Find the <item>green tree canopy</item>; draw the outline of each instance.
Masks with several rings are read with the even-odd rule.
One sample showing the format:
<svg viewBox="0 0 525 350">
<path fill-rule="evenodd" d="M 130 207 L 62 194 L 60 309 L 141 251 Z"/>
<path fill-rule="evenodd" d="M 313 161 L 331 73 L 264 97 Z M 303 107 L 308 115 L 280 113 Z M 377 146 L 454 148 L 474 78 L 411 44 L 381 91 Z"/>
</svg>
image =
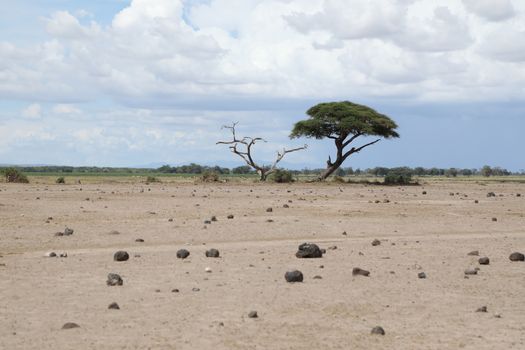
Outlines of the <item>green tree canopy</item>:
<svg viewBox="0 0 525 350">
<path fill-rule="evenodd" d="M 399 137 L 397 130 L 397 124 L 387 116 L 376 111 L 370 107 L 358 104 L 348 101 L 337 102 L 321 103 L 312 107 L 306 112 L 309 117 L 308 119 L 297 122 L 294 126 L 290 135 L 291 138 L 303 137 L 320 139 L 329 138 L 334 140 L 337 151 L 337 155 L 334 163 L 329 156 L 326 170 L 320 175 L 320 179 L 323 180 L 335 171 L 351 154 L 356 153 L 369 146 L 378 142 L 380 139 L 371 142 L 358 147 L 351 147 L 351 149 L 345 151 L 345 148 L 351 144 L 358 138 L 362 136 L 378 136 L 386 139 Z"/>
</svg>

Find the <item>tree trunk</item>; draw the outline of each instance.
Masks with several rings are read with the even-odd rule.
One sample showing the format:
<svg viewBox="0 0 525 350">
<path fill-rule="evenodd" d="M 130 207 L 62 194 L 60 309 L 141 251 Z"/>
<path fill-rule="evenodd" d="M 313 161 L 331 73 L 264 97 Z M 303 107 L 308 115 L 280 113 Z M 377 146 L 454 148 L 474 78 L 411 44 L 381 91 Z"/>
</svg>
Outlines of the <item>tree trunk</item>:
<svg viewBox="0 0 525 350">
<path fill-rule="evenodd" d="M 341 164 L 339 162 L 335 162 L 334 164 L 327 166 L 327 168 L 319 175 L 318 180 L 321 181 L 325 180 L 327 178 L 340 167 Z"/>
<path fill-rule="evenodd" d="M 260 181 L 266 181 L 268 174 L 264 170 L 260 169 L 256 171 L 259 173 L 260 177 Z"/>
</svg>

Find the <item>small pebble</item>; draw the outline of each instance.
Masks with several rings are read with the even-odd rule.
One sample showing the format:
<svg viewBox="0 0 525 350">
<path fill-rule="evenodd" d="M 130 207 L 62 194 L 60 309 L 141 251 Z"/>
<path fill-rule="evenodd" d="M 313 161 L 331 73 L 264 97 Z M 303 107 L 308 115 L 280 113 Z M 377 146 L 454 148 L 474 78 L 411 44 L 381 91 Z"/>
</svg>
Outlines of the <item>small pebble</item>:
<svg viewBox="0 0 525 350">
<path fill-rule="evenodd" d="M 119 305 L 115 302 L 114 302 L 110 304 L 109 303 L 108 309 L 120 310 L 118 309 L 120 309 Z"/>
<path fill-rule="evenodd" d="M 248 317 L 251 318 L 258 318 L 258 316 L 257 311 L 251 311 L 248 313 Z"/>
<path fill-rule="evenodd" d="M 371 331 L 371 334 L 378 335 L 385 335 L 385 332 L 383 328 L 379 326 L 374 327 Z"/>
<path fill-rule="evenodd" d="M 479 258 L 478 261 L 480 265 L 489 265 L 490 261 L 488 257 L 481 257 L 483 258 Z"/>
</svg>

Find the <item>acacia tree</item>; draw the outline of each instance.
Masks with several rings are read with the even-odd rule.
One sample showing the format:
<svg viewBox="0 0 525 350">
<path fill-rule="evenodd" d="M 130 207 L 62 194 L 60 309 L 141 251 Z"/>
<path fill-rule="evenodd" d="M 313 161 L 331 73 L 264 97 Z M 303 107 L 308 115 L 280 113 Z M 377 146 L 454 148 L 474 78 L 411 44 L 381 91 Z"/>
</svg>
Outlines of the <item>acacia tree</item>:
<svg viewBox="0 0 525 350">
<path fill-rule="evenodd" d="M 245 161 L 247 165 L 254 169 L 259 175 L 261 181 L 265 181 L 269 175 L 273 173 L 277 168 L 277 164 L 283 159 L 286 154 L 305 149 L 307 148 L 306 143 L 304 146 L 292 149 L 284 149 L 281 151 L 277 151 L 277 157 L 271 166 L 261 166 L 254 161 L 252 154 L 253 149 L 251 148 L 258 142 L 268 142 L 260 137 L 251 138 L 253 137 L 242 137 L 241 139 L 237 138 L 235 127 L 239 123 L 235 122 L 230 126 L 225 125 L 221 128 L 228 129 L 232 132 L 232 141 L 219 141 L 215 144 L 227 144 L 232 152 L 240 157 Z"/>
<path fill-rule="evenodd" d="M 297 122 L 294 126 L 289 138 L 295 138 L 303 136 L 309 138 L 322 139 L 326 138 L 333 139 L 337 150 L 335 161 L 333 161 L 329 155 L 326 168 L 319 176 L 319 180 L 324 180 L 340 167 L 347 158 L 351 155 L 359 152 L 365 148 L 379 142 L 381 138 L 375 140 L 357 147 L 351 146 L 359 137 L 374 136 L 378 136 L 386 139 L 399 137 L 399 135 L 395 130 L 397 127 L 396 123 L 387 116 L 377 112 L 372 108 L 347 101 L 339 102 L 321 103 L 312 107 L 306 112 L 310 118 Z"/>
</svg>

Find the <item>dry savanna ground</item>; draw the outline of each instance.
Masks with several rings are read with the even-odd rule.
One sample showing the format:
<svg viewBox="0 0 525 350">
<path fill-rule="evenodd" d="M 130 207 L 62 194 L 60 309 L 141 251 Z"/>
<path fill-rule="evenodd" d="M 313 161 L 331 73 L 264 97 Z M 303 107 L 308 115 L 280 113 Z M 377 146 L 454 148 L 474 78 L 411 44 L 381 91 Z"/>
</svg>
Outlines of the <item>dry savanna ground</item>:
<svg viewBox="0 0 525 350">
<path fill-rule="evenodd" d="M 509 255 L 515 251 L 525 253 L 525 184 L 460 182 L 428 182 L 421 186 L 391 187 L 340 184 L 170 183 L 110 183 L 58 185 L 34 182 L 28 185 L 0 184 L 0 349 L 13 349 L 345 349 L 525 349 L 525 262 L 510 262 Z M 299 259 L 294 256 L 299 244 L 312 241 L 327 251 L 321 259 Z M 298 268 L 305 275 L 303 283 L 286 283 L 284 273 Z M 116 273 L 123 277 L 123 286 L 106 286 L 107 273 Z M 120 249 L 129 252 L 129 261 L 115 262 L 112 255 Z M 368 277 L 351 275 L 355 266 L 371 271 Z M 220 258 L 207 258 L 204 252 L 212 247 L 220 250 Z M 176 252 L 183 247 L 191 253 L 187 259 L 177 259 Z M 71 236 L 54 236 L 67 227 L 75 230 Z M 465 269 L 479 267 L 478 275 L 464 276 Z M 382 326 L 386 335 L 372 335 L 372 327 Z M 45 257 L 47 252 L 67 253 L 67 257 Z M 490 265 L 479 265 L 479 257 L 490 257 Z M 61 329 L 68 322 L 77 323 L 79 328 Z M 111 302 L 117 302 L 121 309 L 107 309 Z M 249 311 L 257 311 L 258 318 L 248 318 Z M 466 255 L 478 249 L 480 256 Z M 381 240 L 379 246 L 370 244 L 375 239 Z M 488 312 L 475 312 L 484 305 Z M 422 271 L 426 279 L 417 278 Z M 218 220 L 205 223 L 214 216 Z"/>
</svg>

